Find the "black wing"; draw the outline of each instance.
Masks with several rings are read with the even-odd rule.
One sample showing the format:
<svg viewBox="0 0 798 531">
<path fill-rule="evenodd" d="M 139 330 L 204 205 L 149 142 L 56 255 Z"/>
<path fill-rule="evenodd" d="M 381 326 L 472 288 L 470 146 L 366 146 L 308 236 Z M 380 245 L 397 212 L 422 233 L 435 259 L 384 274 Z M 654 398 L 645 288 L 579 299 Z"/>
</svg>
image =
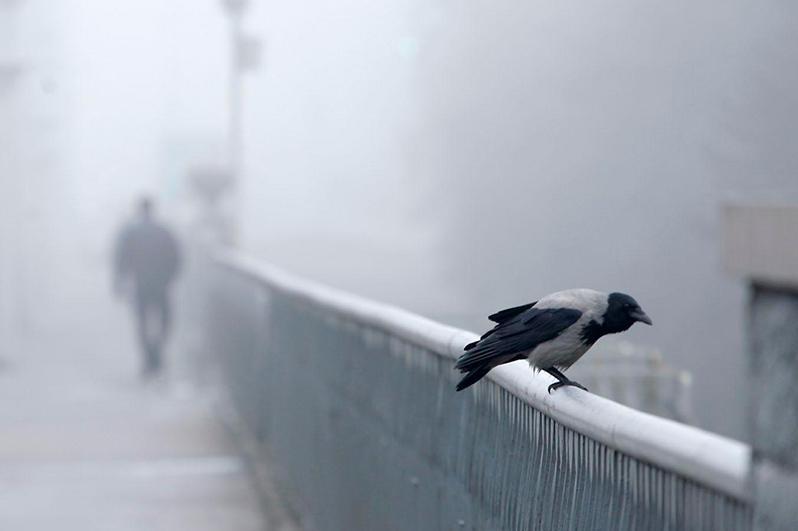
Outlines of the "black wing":
<svg viewBox="0 0 798 531">
<path fill-rule="evenodd" d="M 488 316 L 488 319 L 500 325 L 503 324 L 533 307 L 538 302 L 534 300 L 534 302 L 523 305 L 502 310 Z M 466 351 L 473 349 L 475 347 L 483 340 L 494 333 L 499 327 L 498 325 L 492 329 L 484 333 L 478 341 L 469 344 L 464 347 Z"/>
<path fill-rule="evenodd" d="M 519 314 L 514 318 L 503 322 L 487 333 L 478 341 L 466 347 L 467 351 L 458 360 L 456 366 L 461 372 L 469 372 L 497 361 L 501 363 L 512 361 L 511 355 L 530 351 L 538 345 L 555 338 L 578 320 L 582 314 L 579 310 L 566 308 L 554 309 L 539 309 L 531 308 Z"/>
<path fill-rule="evenodd" d="M 537 301 L 531 303 L 523 305 L 502 310 L 497 312 L 493 314 L 488 317 L 489 320 L 500 324 L 505 322 L 533 307 L 537 302 Z"/>
</svg>

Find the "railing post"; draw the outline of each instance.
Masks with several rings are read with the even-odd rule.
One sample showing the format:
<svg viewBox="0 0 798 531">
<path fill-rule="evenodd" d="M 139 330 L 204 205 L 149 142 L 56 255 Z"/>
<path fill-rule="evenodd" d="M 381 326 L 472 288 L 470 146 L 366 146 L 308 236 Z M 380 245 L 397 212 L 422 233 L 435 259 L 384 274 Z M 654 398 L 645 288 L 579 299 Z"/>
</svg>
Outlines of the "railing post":
<svg viewBox="0 0 798 531">
<path fill-rule="evenodd" d="M 789 530 L 798 528 L 798 206 L 737 206 L 726 206 L 724 219 L 725 261 L 729 270 L 744 277 L 750 286 L 750 297 L 747 317 L 748 355 L 751 378 L 748 391 L 750 398 L 749 414 L 753 457 L 750 477 L 754 501 L 754 528 L 758 530 Z"/>
</svg>

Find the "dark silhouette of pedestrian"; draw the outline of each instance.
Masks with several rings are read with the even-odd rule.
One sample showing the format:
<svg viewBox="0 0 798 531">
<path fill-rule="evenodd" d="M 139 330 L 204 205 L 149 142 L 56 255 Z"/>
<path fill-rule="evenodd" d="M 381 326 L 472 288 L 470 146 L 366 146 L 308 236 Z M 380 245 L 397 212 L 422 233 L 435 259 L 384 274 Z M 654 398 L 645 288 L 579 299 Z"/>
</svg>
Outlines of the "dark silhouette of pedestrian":
<svg viewBox="0 0 798 531">
<path fill-rule="evenodd" d="M 141 350 L 143 355 L 142 374 L 145 378 L 159 373 L 163 364 L 163 349 L 170 332 L 172 317 L 170 298 L 170 288 L 180 271 L 181 255 L 177 239 L 167 227 L 155 219 L 155 206 L 152 198 L 144 197 L 139 201 L 136 216 L 122 230 L 117 237 L 114 256 L 114 288 L 118 295 L 127 296 L 133 308 Z"/>
</svg>

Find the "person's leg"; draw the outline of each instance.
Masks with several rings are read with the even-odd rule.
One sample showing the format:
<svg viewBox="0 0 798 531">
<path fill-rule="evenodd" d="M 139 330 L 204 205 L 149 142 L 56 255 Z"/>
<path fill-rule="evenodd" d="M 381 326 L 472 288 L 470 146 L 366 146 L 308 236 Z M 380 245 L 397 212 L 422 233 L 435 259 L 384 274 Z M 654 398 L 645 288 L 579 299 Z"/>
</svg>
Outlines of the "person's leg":
<svg viewBox="0 0 798 531">
<path fill-rule="evenodd" d="M 161 334 L 162 343 L 165 343 L 170 337 L 172 325 L 172 315 L 171 300 L 168 292 L 164 291 L 162 295 L 161 302 L 162 328 L 161 326 L 162 336 Z"/>
<path fill-rule="evenodd" d="M 143 376 L 147 376 L 153 372 L 152 342 L 151 335 L 152 326 L 151 325 L 151 305 L 150 298 L 143 293 L 138 293 L 136 297 L 135 310 L 137 328 L 139 343 L 142 359 L 142 367 L 141 371 Z"/>
<path fill-rule="evenodd" d="M 156 371 L 159 371 L 163 365 L 163 351 L 171 329 L 171 310 L 167 293 L 164 291 L 157 295 L 154 299 L 152 315 L 153 319 L 153 330 L 152 341 L 154 361 Z"/>
</svg>

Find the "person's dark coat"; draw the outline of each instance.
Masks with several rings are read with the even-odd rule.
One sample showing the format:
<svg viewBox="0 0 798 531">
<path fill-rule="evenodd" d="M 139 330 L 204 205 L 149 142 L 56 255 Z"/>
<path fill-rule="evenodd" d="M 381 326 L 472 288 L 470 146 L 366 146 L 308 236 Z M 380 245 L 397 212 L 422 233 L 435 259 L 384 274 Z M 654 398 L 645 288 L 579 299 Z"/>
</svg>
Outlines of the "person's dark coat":
<svg viewBox="0 0 798 531">
<path fill-rule="evenodd" d="M 179 272 L 181 264 L 180 251 L 176 240 L 169 230 L 155 221 L 148 219 L 141 219 L 131 224 L 123 230 L 118 239 L 115 251 L 115 268 L 117 281 L 131 281 L 138 294 L 159 294 L 165 292 Z"/>
</svg>

